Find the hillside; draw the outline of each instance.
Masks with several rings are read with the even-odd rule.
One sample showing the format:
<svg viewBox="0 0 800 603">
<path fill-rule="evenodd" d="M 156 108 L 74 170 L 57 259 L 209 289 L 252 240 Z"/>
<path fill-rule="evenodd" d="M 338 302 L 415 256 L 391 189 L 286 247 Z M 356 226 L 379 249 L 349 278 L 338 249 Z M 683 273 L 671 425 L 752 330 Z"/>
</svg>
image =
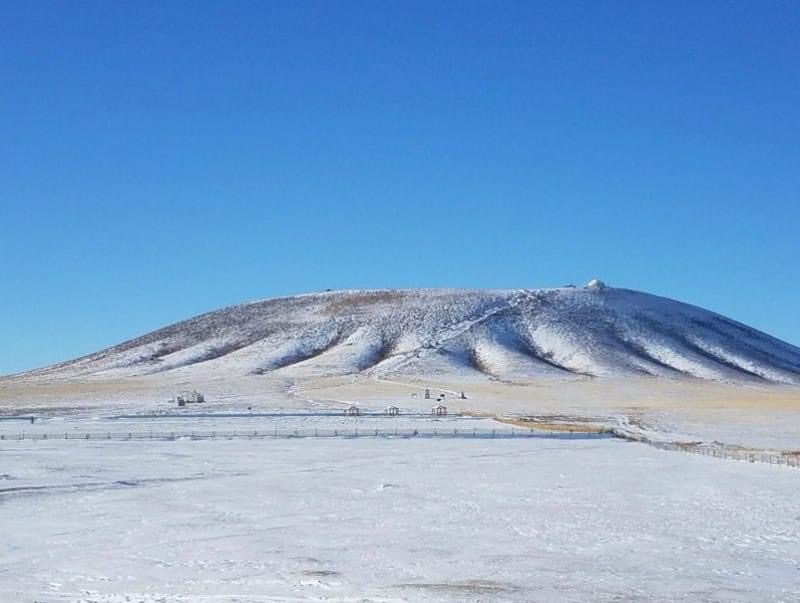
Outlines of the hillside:
<svg viewBox="0 0 800 603">
<path fill-rule="evenodd" d="M 735 383 L 744 382 L 800 384 L 800 349 L 715 313 L 661 297 L 593 282 L 585 288 L 494 290 L 378 290 L 328 292 L 265 300 L 233 306 L 184 321 L 77 360 L 7 378 L 14 381 L 43 381 L 79 379 L 112 379 L 164 373 L 187 377 L 223 374 L 230 376 L 284 375 L 290 377 L 361 374 L 388 378 L 408 376 L 445 376 L 524 382 L 544 378 L 569 379 L 646 376 L 673 379 L 694 378 Z"/>
</svg>

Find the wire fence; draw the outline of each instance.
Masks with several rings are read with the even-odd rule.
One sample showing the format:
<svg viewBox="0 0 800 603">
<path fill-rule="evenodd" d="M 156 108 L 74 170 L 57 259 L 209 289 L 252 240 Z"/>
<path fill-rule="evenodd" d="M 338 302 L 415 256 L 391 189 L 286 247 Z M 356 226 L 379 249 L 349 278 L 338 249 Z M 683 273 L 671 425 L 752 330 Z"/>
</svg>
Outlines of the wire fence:
<svg viewBox="0 0 800 603">
<path fill-rule="evenodd" d="M 0 434 L 0 440 L 18 441 L 27 440 L 37 441 L 50 440 L 113 440 L 117 441 L 138 440 L 174 440 L 183 439 L 206 440 L 210 439 L 321 438 L 455 438 L 507 439 L 528 438 L 589 439 L 611 438 L 615 436 L 609 433 L 596 433 L 545 431 L 531 429 L 437 428 L 428 429 L 396 428 L 359 428 L 335 429 L 325 428 L 283 429 L 244 430 L 140 431 L 71 431 L 59 433 L 29 432 Z"/>
<path fill-rule="evenodd" d="M 70 431 L 58 433 L 36 432 L 0 433 L 0 441 L 37 441 L 60 440 L 84 441 L 201 440 L 333 438 L 396 438 L 400 439 L 419 438 L 517 439 L 528 438 L 574 440 L 607 439 L 614 438 L 641 443 L 662 450 L 687 453 L 734 461 L 800 468 L 800 453 L 773 451 L 757 451 L 715 444 L 668 442 L 653 440 L 645 436 L 614 430 L 599 433 L 552 431 L 519 428 L 507 429 L 466 428 L 441 429 L 381 428 L 369 429 L 322 429 L 318 428 L 288 429 L 275 428 L 263 430 L 124 431 Z"/>
<path fill-rule="evenodd" d="M 778 466 L 800 468 L 800 452 L 768 451 L 750 450 L 739 447 L 697 442 L 668 442 L 656 440 L 644 436 L 623 432 L 615 429 L 611 431 L 614 437 L 648 445 L 661 450 L 680 452 L 734 461 L 750 463 L 761 463 Z"/>
</svg>

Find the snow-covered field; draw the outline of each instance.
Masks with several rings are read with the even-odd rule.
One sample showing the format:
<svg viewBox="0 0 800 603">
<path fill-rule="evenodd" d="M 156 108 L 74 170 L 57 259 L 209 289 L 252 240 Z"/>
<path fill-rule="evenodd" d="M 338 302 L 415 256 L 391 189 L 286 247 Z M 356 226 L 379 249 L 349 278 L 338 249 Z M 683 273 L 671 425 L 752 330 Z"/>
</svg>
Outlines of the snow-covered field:
<svg viewBox="0 0 800 603">
<path fill-rule="evenodd" d="M 344 434 L 360 429 L 365 434 L 377 429 L 382 433 L 389 433 L 396 428 L 405 431 L 416 428 L 427 430 L 439 429 L 443 431 L 481 429 L 507 429 L 507 426 L 485 417 L 472 417 L 453 414 L 439 417 L 421 413 L 410 414 L 406 412 L 397 416 L 388 416 L 381 412 L 361 410 L 360 416 L 346 416 L 334 410 L 314 411 L 287 409 L 264 412 L 204 412 L 203 406 L 198 404 L 189 411 L 180 411 L 173 408 L 167 413 L 110 414 L 72 415 L 49 417 L 40 417 L 32 424 L 25 420 L 0 419 L 0 434 L 17 434 L 23 431 L 32 434 L 48 433 L 57 435 L 66 432 L 91 433 L 162 432 L 186 433 L 193 431 L 209 431 L 249 433 L 255 431 L 263 433 L 277 429 L 280 434 L 289 434 L 296 430 L 307 432 L 317 428 L 325 433 L 337 429 Z"/>
<path fill-rule="evenodd" d="M 800 447 L 800 349 L 711 312 L 639 292 L 595 286 L 580 289 L 485 291 L 432 290 L 336 292 L 256 302 L 208 313 L 77 360 L 0 380 L 0 603 L 27 601 L 800 601 L 800 470 L 671 452 L 596 435 L 575 438 L 507 437 L 528 416 L 547 424 L 598 425 L 655 441 L 702 443 L 793 459 Z M 179 410 L 169 399 L 184 389 L 203 391 L 207 403 Z M 464 416 L 431 419 L 426 389 Z M 372 414 L 393 403 L 402 409 L 401 417 L 341 416 L 351 403 Z M 395 437 L 415 430 L 447 432 L 448 437 Z M 238 433 L 234 438 L 186 438 L 195 432 Z M 14 415 L 35 415 L 34 424 L 8 418 Z M 493 421 L 494 415 L 517 421 L 514 426 Z"/>
<path fill-rule="evenodd" d="M 130 441 L 1 441 L 0 453 L 0 601 L 585 601 L 589 600 L 800 601 L 800 517 L 795 496 L 800 489 L 800 471 L 661 451 L 615 440 L 401 439 L 368 437 L 356 439 L 309 439 Z"/>
<path fill-rule="evenodd" d="M 180 383 L 164 376 L 106 382 L 79 382 L 32 385 L 0 385 L 0 433 L 13 429 L 61 431 L 72 427 L 57 422 L 81 419 L 74 429 L 99 431 L 124 427 L 121 420 L 110 422 L 106 417 L 114 415 L 209 412 L 258 415 L 279 412 L 340 412 L 353 403 L 368 412 L 381 412 L 386 405 L 395 404 L 405 413 L 428 413 L 436 401 L 423 399 L 424 388 L 430 388 L 434 397 L 446 391 L 449 411 L 486 416 L 547 416 L 587 420 L 603 426 L 639 430 L 658 440 L 715 442 L 767 451 L 800 451 L 800 387 L 746 387 L 704 382 L 677 382 L 647 379 L 629 380 L 595 380 L 568 383 L 542 380 L 525 384 L 511 384 L 497 381 L 483 384 L 447 380 L 425 381 L 398 381 L 357 376 L 287 380 L 260 377 L 249 379 L 221 377 Z M 208 403 L 180 409 L 167 400 L 180 390 L 194 387 L 206 393 Z M 140 418 L 129 429 L 185 429 L 186 420 L 169 426 L 166 418 L 148 425 Z M 35 426 L 3 421 L 2 417 L 19 414 L 38 416 Z M 197 428 L 236 429 L 218 416 Z M 402 418 L 379 421 L 379 425 L 403 425 Z M 457 397 L 465 389 L 467 400 Z M 267 420 L 256 417 L 251 424 Z M 312 426 L 305 418 L 302 425 Z"/>
</svg>

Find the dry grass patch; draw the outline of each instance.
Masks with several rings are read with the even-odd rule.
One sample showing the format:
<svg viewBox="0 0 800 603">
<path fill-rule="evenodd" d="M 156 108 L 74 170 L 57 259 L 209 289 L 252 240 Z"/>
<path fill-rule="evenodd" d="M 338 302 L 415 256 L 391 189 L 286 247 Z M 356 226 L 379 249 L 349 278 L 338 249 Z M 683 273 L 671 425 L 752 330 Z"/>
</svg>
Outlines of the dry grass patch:
<svg viewBox="0 0 800 603">
<path fill-rule="evenodd" d="M 568 421 L 548 420 L 536 417 L 522 417 L 518 418 L 506 417 L 492 417 L 496 421 L 506 424 L 529 429 L 534 429 L 548 431 L 579 433 L 612 433 L 611 429 L 602 425 L 579 420 Z"/>
</svg>

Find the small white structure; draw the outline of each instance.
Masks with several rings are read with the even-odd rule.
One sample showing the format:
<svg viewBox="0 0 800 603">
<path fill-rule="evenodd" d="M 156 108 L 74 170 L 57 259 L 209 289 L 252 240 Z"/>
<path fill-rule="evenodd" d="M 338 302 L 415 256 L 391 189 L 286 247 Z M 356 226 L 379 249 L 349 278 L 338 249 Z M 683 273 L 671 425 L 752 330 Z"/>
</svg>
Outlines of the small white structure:
<svg viewBox="0 0 800 603">
<path fill-rule="evenodd" d="M 588 282 L 586 286 L 587 289 L 597 289 L 595 290 L 605 289 L 607 286 L 603 281 L 597 278 L 594 278 Z"/>
<path fill-rule="evenodd" d="M 435 416 L 446 416 L 448 412 L 446 406 L 442 404 L 438 404 L 432 408 L 431 414 Z"/>
<path fill-rule="evenodd" d="M 385 407 L 385 414 L 389 416 L 395 416 L 399 415 L 399 411 L 400 411 L 399 407 L 392 405 Z"/>
<path fill-rule="evenodd" d="M 346 410 L 345 408 L 344 415 L 347 416 L 357 416 L 361 413 L 358 407 L 354 405 L 349 406 Z"/>
<path fill-rule="evenodd" d="M 185 406 L 186 404 L 197 403 L 204 403 L 205 399 L 204 395 L 196 390 L 190 391 L 183 391 L 178 394 L 174 399 L 178 406 Z"/>
</svg>

